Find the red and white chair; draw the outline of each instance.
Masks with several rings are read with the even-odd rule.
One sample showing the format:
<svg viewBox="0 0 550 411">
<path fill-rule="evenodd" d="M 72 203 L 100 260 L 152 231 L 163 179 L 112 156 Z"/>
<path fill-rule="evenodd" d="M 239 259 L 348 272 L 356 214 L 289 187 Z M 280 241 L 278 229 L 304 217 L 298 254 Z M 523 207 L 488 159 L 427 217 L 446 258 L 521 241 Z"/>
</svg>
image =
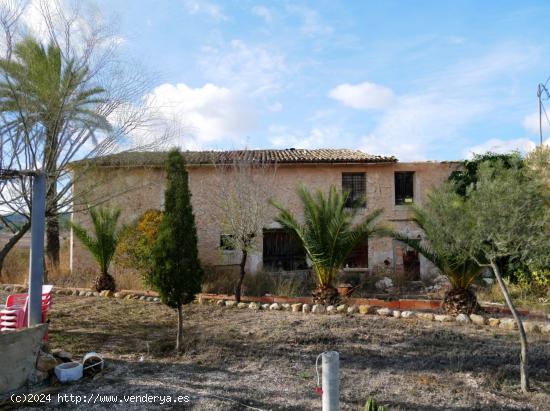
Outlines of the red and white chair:
<svg viewBox="0 0 550 411">
<path fill-rule="evenodd" d="M 29 296 L 26 294 L 13 294 L 8 296 L 6 301 L 5 308 L 0 311 L 0 331 L 13 331 L 19 328 L 25 328 L 28 324 L 28 304 Z M 42 289 L 41 320 L 46 323 L 47 319 L 47 313 L 52 303 L 52 295 L 53 285 L 44 285 Z M 45 338 L 47 341 L 47 334 Z"/>
</svg>

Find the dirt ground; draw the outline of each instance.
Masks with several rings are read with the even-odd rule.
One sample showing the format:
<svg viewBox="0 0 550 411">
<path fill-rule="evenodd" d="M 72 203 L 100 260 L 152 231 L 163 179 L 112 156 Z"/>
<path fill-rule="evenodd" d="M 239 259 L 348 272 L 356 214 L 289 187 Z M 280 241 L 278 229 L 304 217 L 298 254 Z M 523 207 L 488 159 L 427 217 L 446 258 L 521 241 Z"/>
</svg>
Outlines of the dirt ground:
<svg viewBox="0 0 550 411">
<path fill-rule="evenodd" d="M 78 360 L 85 352 L 96 351 L 106 357 L 106 369 L 100 376 L 55 388 L 50 403 L 35 407 L 26 406 L 18 409 L 78 408 L 72 403 L 58 404 L 58 395 L 87 396 L 86 402 L 96 401 L 93 409 L 277 410 L 316 410 L 321 408 L 321 399 L 315 392 L 315 361 L 318 354 L 327 350 L 339 350 L 341 363 L 341 410 L 360 410 L 370 395 L 390 410 L 548 410 L 550 402 L 550 337 L 537 334 L 530 335 L 530 369 L 534 391 L 526 397 L 519 392 L 519 343 L 515 332 L 497 330 L 490 328 L 380 317 L 376 316 L 306 315 L 299 313 L 229 309 L 212 306 L 193 305 L 185 308 L 185 351 L 180 357 L 173 355 L 176 313 L 162 305 L 134 300 L 56 296 L 50 315 L 50 348 L 70 351 Z M 189 396 L 189 403 L 160 403 L 160 398 L 150 403 L 126 403 L 122 395 L 150 396 Z M 118 396 L 115 403 L 97 403 L 114 395 Z"/>
</svg>

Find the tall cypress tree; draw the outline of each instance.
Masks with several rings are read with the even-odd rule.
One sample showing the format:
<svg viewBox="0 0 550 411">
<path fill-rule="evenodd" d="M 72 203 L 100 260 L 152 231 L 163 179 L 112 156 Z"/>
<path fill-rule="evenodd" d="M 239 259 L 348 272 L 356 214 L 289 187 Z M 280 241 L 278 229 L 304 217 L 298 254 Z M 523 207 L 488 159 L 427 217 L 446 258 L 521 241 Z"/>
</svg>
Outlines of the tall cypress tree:
<svg viewBox="0 0 550 411">
<path fill-rule="evenodd" d="M 159 293 L 162 302 L 168 306 L 178 310 L 178 325 L 176 349 L 179 353 L 183 336 L 183 305 L 192 302 L 196 294 L 200 292 L 203 271 L 198 258 L 196 226 L 191 203 L 191 195 L 188 184 L 188 176 L 185 165 L 185 161 L 179 150 L 175 149 L 169 152 L 166 164 L 166 176 L 167 182 L 165 194 L 165 205 L 164 216 L 160 227 L 158 236 L 152 251 L 152 265 L 149 275 L 151 284 Z"/>
</svg>

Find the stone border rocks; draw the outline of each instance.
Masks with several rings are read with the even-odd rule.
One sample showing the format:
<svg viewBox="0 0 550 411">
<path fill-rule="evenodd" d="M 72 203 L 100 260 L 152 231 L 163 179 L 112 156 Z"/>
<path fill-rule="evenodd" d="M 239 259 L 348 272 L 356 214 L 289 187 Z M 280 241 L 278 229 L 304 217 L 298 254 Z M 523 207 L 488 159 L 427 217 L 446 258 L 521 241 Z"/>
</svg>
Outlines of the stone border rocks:
<svg viewBox="0 0 550 411">
<path fill-rule="evenodd" d="M 200 294 L 194 302 L 203 305 L 214 305 L 219 307 L 271 311 L 286 311 L 294 313 L 329 315 L 377 315 L 383 317 L 398 319 L 413 319 L 421 321 L 432 321 L 453 323 L 462 325 L 483 326 L 508 330 L 517 330 L 517 325 L 514 319 L 507 317 L 503 318 L 489 317 L 477 314 L 466 315 L 462 314 L 454 316 L 426 311 L 409 309 L 397 309 L 403 306 L 411 306 L 414 301 L 403 304 L 405 300 L 397 301 L 391 301 L 375 300 L 384 302 L 384 305 L 358 304 L 344 304 L 327 306 L 294 300 L 306 300 L 301 298 L 272 297 L 244 298 L 242 302 L 238 303 L 231 297 L 222 299 L 219 295 Z M 58 295 L 69 295 L 87 298 L 110 298 L 142 301 L 146 302 L 161 303 L 157 293 L 142 291 L 122 290 L 115 292 L 105 290 L 99 293 L 90 289 L 78 288 L 62 288 L 54 287 L 54 293 Z M 530 319 L 523 319 L 525 332 L 550 334 L 550 321 L 534 321 Z M 27 286 L 9 284 L 7 285 L 0 285 L 0 289 L 14 293 L 22 293 L 27 292 Z M 363 301 L 367 299 L 354 299 Z"/>
</svg>

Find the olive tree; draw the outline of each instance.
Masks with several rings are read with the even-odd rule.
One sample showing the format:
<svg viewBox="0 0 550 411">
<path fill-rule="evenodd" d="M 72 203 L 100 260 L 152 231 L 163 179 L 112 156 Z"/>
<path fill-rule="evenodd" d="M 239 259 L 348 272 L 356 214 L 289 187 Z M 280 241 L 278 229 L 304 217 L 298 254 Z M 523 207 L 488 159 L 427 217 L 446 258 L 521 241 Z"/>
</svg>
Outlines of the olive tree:
<svg viewBox="0 0 550 411">
<path fill-rule="evenodd" d="M 520 362 L 521 389 L 525 392 L 529 390 L 528 367 L 528 345 L 522 321 L 515 307 L 501 274 L 502 269 L 500 261 L 507 259 L 516 260 L 531 268 L 550 267 L 550 194 L 547 186 L 543 180 L 532 173 L 530 169 L 519 167 L 507 168 L 502 164 L 494 166 L 481 165 L 478 182 L 464 203 L 464 216 L 461 221 L 463 237 L 469 239 L 469 246 L 465 251 L 482 266 L 491 267 L 508 306 L 518 326 L 521 347 Z"/>
</svg>

